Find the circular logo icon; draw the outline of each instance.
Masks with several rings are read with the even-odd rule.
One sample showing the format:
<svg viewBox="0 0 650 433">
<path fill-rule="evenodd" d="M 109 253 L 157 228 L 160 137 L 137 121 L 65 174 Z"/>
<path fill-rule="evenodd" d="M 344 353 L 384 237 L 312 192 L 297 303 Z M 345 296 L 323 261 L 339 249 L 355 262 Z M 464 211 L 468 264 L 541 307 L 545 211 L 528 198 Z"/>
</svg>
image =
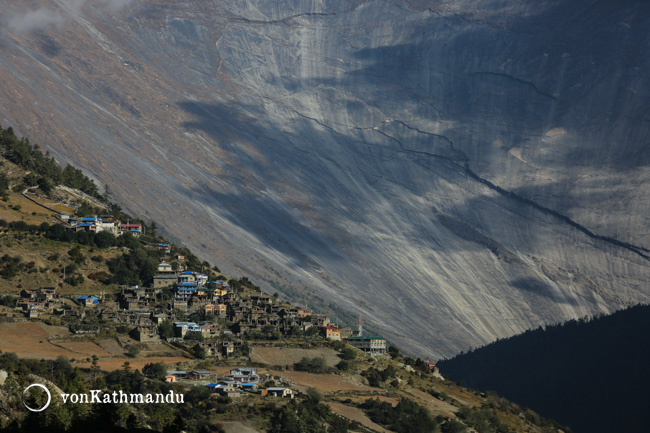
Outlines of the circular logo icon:
<svg viewBox="0 0 650 433">
<path fill-rule="evenodd" d="M 27 387 L 23 392 L 23 403 L 26 408 L 30 411 L 35 412 L 40 412 L 46 409 L 49 405 L 51 401 L 51 395 L 47 387 L 41 384 L 35 383 L 37 384 L 32 384 Z M 34 387 L 42 388 L 47 395 L 47 401 L 42 408 L 33 408 L 29 406 L 25 400 L 29 390 Z"/>
</svg>

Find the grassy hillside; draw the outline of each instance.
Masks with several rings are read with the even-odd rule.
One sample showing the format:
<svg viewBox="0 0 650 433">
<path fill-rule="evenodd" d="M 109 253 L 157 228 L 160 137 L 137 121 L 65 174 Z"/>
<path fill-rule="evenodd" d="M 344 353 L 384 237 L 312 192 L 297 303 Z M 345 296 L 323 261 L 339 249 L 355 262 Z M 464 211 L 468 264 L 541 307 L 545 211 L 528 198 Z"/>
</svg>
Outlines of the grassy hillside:
<svg viewBox="0 0 650 433">
<path fill-rule="evenodd" d="M 452 379 L 474 388 L 484 390 L 493 390 L 508 398 L 568 425 L 578 432 L 590 433 L 620 431 L 646 433 L 650 420 L 648 411 L 650 379 L 647 373 L 647 361 L 650 355 L 650 306 L 636 306 L 610 315 L 591 320 L 574 321 L 531 331 L 486 346 L 439 363 L 441 370 Z"/>
<path fill-rule="evenodd" d="M 15 293 L 18 289 L 45 286 L 56 286 L 62 295 L 96 293 L 100 290 L 114 293 L 120 284 L 149 284 L 157 265 L 163 259 L 170 260 L 173 254 L 180 253 L 185 256 L 184 264 L 191 268 L 203 269 L 213 277 L 224 276 L 207 262 L 202 262 L 188 250 L 177 246 L 167 255 L 150 247 L 155 244 L 167 241 L 156 235 L 156 225 L 125 214 L 119 206 L 109 201 L 107 193 L 100 194 L 96 185 L 79 170 L 70 166 L 62 168 L 48 155 L 43 155 L 37 146 L 32 146 L 27 139 L 18 139 L 10 129 L 0 131 L 0 236 L 0 293 Z M 76 233 L 63 227 L 61 220 L 56 217 L 61 213 L 80 217 L 109 214 L 122 221 L 142 224 L 146 235 L 137 240 L 129 236 L 116 238 L 108 235 L 83 232 Z"/>
<path fill-rule="evenodd" d="M 54 227 L 62 223 L 57 217 L 57 213 L 39 205 L 22 194 L 25 186 L 24 179 L 31 173 L 6 160 L 1 160 L 0 172 L 8 182 L 8 187 L 4 192 L 0 206 L 0 293 L 15 293 L 22 288 L 35 288 L 43 286 L 57 287 L 62 295 L 98 293 L 101 289 L 110 292 L 116 291 L 118 285 L 106 279 L 102 282 L 94 276 L 109 278 L 112 273 L 109 269 L 108 262 L 124 255 L 127 247 L 102 245 L 87 238 L 71 236 L 69 242 L 54 232 Z M 73 214 L 87 204 L 80 200 L 69 203 L 60 203 L 61 198 L 53 188 L 53 193 L 45 194 L 38 189 L 31 191 L 28 195 L 39 202 L 63 212 Z"/>
<path fill-rule="evenodd" d="M 65 242 L 49 239 L 45 236 L 48 226 L 62 223 L 56 217 L 57 213 L 40 206 L 12 189 L 22 190 L 23 179 L 30 173 L 7 160 L 1 160 L 0 173 L 4 174 L 9 184 L 0 203 L 0 249 L 3 257 L 0 257 L 0 293 L 15 293 L 22 288 L 33 288 L 43 286 L 57 286 L 63 294 L 94 292 L 107 287 L 97 281 L 86 278 L 83 285 L 74 287 L 64 282 L 64 276 L 78 275 L 86 276 L 103 272 L 108 273 L 106 261 L 122 253 L 117 247 L 109 248 L 99 248 L 74 242 Z M 80 248 L 80 254 L 84 256 L 83 260 L 75 260 L 68 252 L 76 247 Z M 69 212 L 73 210 L 72 206 L 58 205 L 61 212 Z"/>
</svg>

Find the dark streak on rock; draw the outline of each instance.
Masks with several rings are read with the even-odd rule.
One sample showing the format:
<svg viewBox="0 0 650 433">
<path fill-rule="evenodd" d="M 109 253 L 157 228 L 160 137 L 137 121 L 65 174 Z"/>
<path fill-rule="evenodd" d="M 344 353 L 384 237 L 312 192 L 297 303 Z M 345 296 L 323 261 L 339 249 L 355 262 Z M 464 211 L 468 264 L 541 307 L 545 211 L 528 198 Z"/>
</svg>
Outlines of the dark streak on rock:
<svg viewBox="0 0 650 433">
<path fill-rule="evenodd" d="M 647 254 L 650 250 L 644 247 L 638 246 L 609 237 L 597 234 L 563 214 L 542 205 L 515 192 L 506 190 L 486 179 L 481 177 L 470 168 L 469 163 L 469 159 L 464 152 L 455 148 L 453 142 L 445 136 L 429 133 L 407 125 L 400 121 L 407 128 L 426 134 L 432 135 L 446 139 L 449 143 L 452 150 L 458 155 L 463 162 L 462 163 L 449 157 L 427 152 L 413 150 L 406 148 L 402 142 L 380 130 L 376 130 L 383 135 L 396 141 L 400 146 L 402 151 L 427 156 L 444 159 L 451 162 L 455 165 L 462 168 L 465 173 L 472 179 L 483 184 L 502 195 L 528 205 L 546 214 L 551 215 L 585 234 L 590 238 L 606 242 L 628 250 L 636 254 L 645 259 L 650 261 L 650 256 Z"/>
<path fill-rule="evenodd" d="M 470 225 L 464 222 L 447 215 L 441 214 L 437 216 L 439 222 L 458 237 L 481 245 L 487 248 L 498 257 L 509 263 L 516 263 L 523 264 L 523 262 L 513 253 L 495 240 L 484 235 Z"/>
<path fill-rule="evenodd" d="M 557 97 L 551 94 L 544 92 L 539 89 L 535 83 L 521 79 L 505 73 L 499 72 L 486 71 L 484 72 L 476 72 L 469 74 L 475 76 L 482 76 L 480 75 L 488 76 L 492 76 L 505 78 L 512 81 L 522 84 L 528 87 L 533 89 L 536 93 L 544 97 L 549 98 L 553 100 L 557 100 Z"/>
</svg>

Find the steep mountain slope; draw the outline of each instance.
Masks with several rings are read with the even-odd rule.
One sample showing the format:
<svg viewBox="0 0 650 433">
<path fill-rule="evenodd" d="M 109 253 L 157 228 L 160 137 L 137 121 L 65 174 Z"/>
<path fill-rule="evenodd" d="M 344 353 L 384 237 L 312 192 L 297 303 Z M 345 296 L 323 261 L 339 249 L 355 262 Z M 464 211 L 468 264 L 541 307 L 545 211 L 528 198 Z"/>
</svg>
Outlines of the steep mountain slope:
<svg viewBox="0 0 650 433">
<path fill-rule="evenodd" d="M 20 6 L 1 0 L 7 23 L 0 32 L 0 121 L 34 137 L 62 161 L 74 161 L 109 186 L 124 208 L 157 221 L 183 242 L 232 275 L 244 271 L 270 290 L 316 291 L 320 297 L 356 315 L 407 350 L 422 355 L 446 355 L 542 324 L 616 309 L 636 301 L 648 301 L 648 148 L 648 51 L 650 15 L 646 2 L 574 1 L 517 2 L 460 0 L 448 2 L 330 1 L 169 1 L 165 0 L 84 2 L 60 0 Z"/>
</svg>

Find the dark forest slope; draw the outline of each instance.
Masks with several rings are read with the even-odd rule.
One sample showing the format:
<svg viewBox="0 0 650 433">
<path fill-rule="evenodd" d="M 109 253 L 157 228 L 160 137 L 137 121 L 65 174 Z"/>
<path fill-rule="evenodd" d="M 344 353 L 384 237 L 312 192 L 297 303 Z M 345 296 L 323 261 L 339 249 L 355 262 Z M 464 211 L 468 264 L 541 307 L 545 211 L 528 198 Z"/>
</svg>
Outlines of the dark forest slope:
<svg viewBox="0 0 650 433">
<path fill-rule="evenodd" d="M 483 390 L 492 390 L 520 404 L 528 406 L 569 426 L 576 432 L 594 433 L 599 432 L 647 432 L 650 421 L 649 402 L 650 376 L 647 371 L 650 352 L 650 306 L 637 306 L 589 321 L 573 321 L 532 331 L 500 341 L 439 363 L 442 373 L 470 387 Z"/>
</svg>

